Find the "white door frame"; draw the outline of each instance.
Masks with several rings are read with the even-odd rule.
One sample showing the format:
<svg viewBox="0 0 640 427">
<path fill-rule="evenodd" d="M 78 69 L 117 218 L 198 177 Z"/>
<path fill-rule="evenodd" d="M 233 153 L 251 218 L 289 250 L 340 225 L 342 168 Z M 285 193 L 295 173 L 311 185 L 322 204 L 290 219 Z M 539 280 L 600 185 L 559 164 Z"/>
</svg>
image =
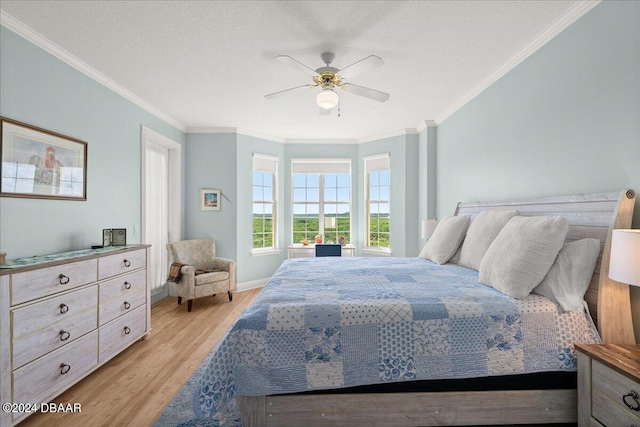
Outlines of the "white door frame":
<svg viewBox="0 0 640 427">
<path fill-rule="evenodd" d="M 146 243 L 146 149 L 148 144 L 150 143 L 162 146 L 168 148 L 168 201 L 169 205 L 168 220 L 168 241 L 181 240 L 181 209 L 182 205 L 181 190 L 181 150 L 182 146 L 177 142 L 143 125 L 141 128 L 141 242 Z"/>
</svg>

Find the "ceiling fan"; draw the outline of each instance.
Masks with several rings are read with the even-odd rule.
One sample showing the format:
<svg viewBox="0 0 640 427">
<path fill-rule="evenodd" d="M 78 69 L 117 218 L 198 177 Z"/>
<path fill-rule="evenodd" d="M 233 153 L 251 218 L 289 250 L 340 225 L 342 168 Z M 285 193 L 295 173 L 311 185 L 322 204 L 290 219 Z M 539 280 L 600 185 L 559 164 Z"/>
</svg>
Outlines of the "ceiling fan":
<svg viewBox="0 0 640 427">
<path fill-rule="evenodd" d="M 323 90 L 316 96 L 316 101 L 320 109 L 320 115 L 328 115 L 339 102 L 339 97 L 334 89 L 339 88 L 345 91 L 377 101 L 384 102 L 389 99 L 390 94 L 345 81 L 364 72 L 385 64 L 380 57 L 373 55 L 368 56 L 342 69 L 338 69 L 330 66 L 335 57 L 334 53 L 326 52 L 321 55 L 322 60 L 326 65 L 315 70 L 287 55 L 280 55 L 276 57 L 278 61 L 293 67 L 312 77 L 313 83 L 284 90 L 265 95 L 266 99 L 273 99 L 298 89 L 319 87 Z"/>
</svg>

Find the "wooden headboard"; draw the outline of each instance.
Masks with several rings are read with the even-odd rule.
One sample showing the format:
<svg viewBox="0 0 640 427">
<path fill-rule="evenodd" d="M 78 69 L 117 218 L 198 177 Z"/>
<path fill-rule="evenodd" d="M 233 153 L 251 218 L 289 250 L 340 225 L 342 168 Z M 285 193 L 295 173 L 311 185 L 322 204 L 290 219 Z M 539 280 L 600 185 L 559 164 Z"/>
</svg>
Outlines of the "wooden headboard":
<svg viewBox="0 0 640 427">
<path fill-rule="evenodd" d="M 487 209 L 518 209 L 522 216 L 561 216 L 567 219 L 570 225 L 566 240 L 571 241 L 587 238 L 595 238 L 601 241 L 600 255 L 588 290 L 585 295 L 590 311 L 595 320 L 604 343 L 635 344 L 629 290 L 628 285 L 613 281 L 608 276 L 612 229 L 631 228 L 635 197 L 635 192 L 631 190 L 620 192 L 526 199 L 491 202 L 459 202 L 454 215 L 468 215 L 473 218 L 480 212 Z"/>
</svg>

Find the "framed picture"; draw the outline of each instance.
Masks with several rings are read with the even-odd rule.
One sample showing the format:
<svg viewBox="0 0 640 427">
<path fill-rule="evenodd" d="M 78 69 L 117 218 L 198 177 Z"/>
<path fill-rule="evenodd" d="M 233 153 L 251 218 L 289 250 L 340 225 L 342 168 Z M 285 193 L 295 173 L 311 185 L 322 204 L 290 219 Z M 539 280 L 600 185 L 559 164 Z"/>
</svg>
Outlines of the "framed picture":
<svg viewBox="0 0 640 427">
<path fill-rule="evenodd" d="M 221 208 L 221 191 L 217 189 L 201 189 L 201 195 L 200 200 L 201 206 L 201 210 L 206 211 L 219 211 Z"/>
<path fill-rule="evenodd" d="M 9 197 L 37 198 L 71 200 L 86 200 L 87 154 L 87 143 L 83 141 L 6 118 L 0 117 L 1 128 L 0 139 L 0 196 Z"/>
</svg>

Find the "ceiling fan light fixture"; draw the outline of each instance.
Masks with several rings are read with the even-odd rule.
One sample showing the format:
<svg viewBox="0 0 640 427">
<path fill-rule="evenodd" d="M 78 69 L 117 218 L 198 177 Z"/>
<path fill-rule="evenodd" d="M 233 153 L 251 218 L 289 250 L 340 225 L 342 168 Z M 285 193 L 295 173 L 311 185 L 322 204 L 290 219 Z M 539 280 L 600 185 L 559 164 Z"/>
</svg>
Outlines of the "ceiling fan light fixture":
<svg viewBox="0 0 640 427">
<path fill-rule="evenodd" d="M 339 96 L 331 89 L 325 89 L 317 95 L 316 100 L 319 107 L 326 109 L 331 109 L 338 105 L 339 100 Z"/>
</svg>

